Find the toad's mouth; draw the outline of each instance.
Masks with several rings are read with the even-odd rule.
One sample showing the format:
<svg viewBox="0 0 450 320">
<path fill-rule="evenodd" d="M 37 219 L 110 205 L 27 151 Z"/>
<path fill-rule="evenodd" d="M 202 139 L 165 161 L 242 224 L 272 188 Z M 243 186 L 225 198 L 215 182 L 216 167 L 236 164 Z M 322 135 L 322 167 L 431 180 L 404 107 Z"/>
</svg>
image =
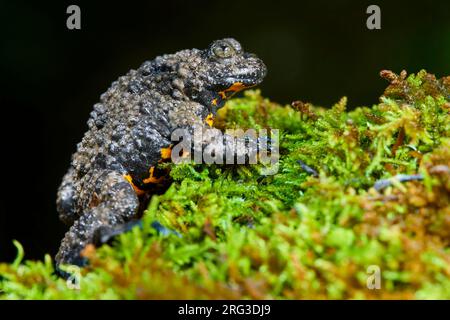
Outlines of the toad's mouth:
<svg viewBox="0 0 450 320">
<path fill-rule="evenodd" d="M 222 78 L 221 84 L 222 83 L 224 87 L 230 87 L 237 83 L 241 83 L 243 86 L 247 87 L 251 87 L 260 84 L 263 80 L 266 74 L 266 73 L 265 69 L 261 69 L 261 70 L 249 72 L 244 72 L 240 74 L 236 74 L 231 77 L 227 77 L 223 79 Z"/>
</svg>

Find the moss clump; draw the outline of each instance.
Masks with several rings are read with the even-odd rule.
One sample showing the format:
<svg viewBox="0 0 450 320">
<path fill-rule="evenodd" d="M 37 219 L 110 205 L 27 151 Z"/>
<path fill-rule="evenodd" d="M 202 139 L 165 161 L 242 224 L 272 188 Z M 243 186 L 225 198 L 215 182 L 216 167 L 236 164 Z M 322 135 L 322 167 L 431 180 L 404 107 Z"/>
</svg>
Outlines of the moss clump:
<svg viewBox="0 0 450 320">
<path fill-rule="evenodd" d="M 217 126 L 224 128 L 275 128 L 281 131 L 279 172 L 272 176 L 261 176 L 258 166 L 170 165 L 173 182 L 165 194 L 153 196 L 144 218 L 143 228 L 119 236 L 113 245 L 95 249 L 89 246 L 84 253 L 90 260 L 90 266 L 81 271 L 80 289 L 69 289 L 65 280 L 56 277 L 51 259 L 47 255 L 43 262 L 21 261 L 21 253 L 13 264 L 0 264 L 0 298 L 56 299 L 139 298 L 145 299 L 220 298 L 281 298 L 306 299 L 329 298 L 407 298 L 450 298 L 450 136 L 450 76 L 439 80 L 424 71 L 407 76 L 404 71 L 399 75 L 385 71 L 380 74 L 391 82 L 377 105 L 346 111 L 347 98 L 343 98 L 328 110 L 297 101 L 291 106 L 281 106 L 261 97 L 258 91 L 247 92 L 243 98 L 231 100 L 221 112 Z M 401 174 L 419 174 L 424 180 L 403 183 L 395 182 L 380 191 L 373 189 L 374 182 Z M 377 265 L 381 271 L 381 290 L 367 289 L 367 267 Z M 150 225 L 155 221 L 178 233 L 160 234 Z"/>
</svg>

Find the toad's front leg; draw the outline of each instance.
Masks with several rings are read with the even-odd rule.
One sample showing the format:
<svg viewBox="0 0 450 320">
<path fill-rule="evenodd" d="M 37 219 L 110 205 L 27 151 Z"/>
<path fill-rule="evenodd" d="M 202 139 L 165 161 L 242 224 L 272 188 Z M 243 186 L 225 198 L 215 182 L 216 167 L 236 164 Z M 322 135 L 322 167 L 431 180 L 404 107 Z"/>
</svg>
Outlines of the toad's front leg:
<svg viewBox="0 0 450 320">
<path fill-rule="evenodd" d="M 137 215 L 139 204 L 139 200 L 131 184 L 124 178 L 122 174 L 114 171 L 105 171 L 100 173 L 99 177 L 96 182 L 95 201 L 91 201 L 90 208 L 87 208 L 66 234 L 62 242 L 58 253 L 56 259 L 57 264 L 72 264 L 80 266 L 86 264 L 86 260 L 80 255 L 82 250 L 89 244 L 95 243 L 96 232 L 110 228 L 114 228 L 129 221 Z"/>
</svg>

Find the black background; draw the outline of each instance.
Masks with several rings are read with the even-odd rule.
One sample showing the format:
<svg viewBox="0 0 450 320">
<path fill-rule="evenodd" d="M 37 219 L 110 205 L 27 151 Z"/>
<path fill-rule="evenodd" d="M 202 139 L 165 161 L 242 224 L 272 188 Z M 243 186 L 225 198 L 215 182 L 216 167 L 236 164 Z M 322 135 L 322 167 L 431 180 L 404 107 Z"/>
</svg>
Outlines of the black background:
<svg viewBox="0 0 450 320">
<path fill-rule="evenodd" d="M 5 1 L 0 2 L 1 43 L 0 60 L 0 81 L 2 125 L 0 155 L 2 162 L 0 204 L 0 261 L 11 260 L 16 253 L 11 240 L 17 238 L 24 246 L 27 258 L 42 258 L 45 252 L 55 253 L 66 228 L 58 220 L 54 202 L 57 188 L 68 166 L 71 155 L 87 127 L 86 122 L 92 106 L 115 78 L 157 55 L 194 47 L 205 48 L 214 39 L 231 36 L 239 40 L 247 50 L 258 54 L 269 68 L 269 73 L 261 88 L 265 96 L 284 104 L 298 99 L 328 106 L 346 94 L 350 107 L 376 103 L 386 84 L 378 75 L 381 69 L 417 71 L 424 68 L 438 76 L 450 75 L 450 1 L 281 1 L 178 1 L 114 2 L 98 1 L 83 2 L 75 1 L 50 4 L 41 2 Z M 370 31 L 366 28 L 366 9 L 369 4 L 378 4 L 382 11 L 382 30 Z M 67 30 L 66 25 L 68 4 L 78 4 L 81 8 L 81 30 Z"/>
<path fill-rule="evenodd" d="M 16 314 L 25 308 L 38 314 L 48 315 L 50 310 L 55 310 L 63 312 L 70 310 L 71 315 L 78 317 L 86 317 L 86 309 L 92 317 L 130 317 L 130 309 L 137 314 L 163 315 L 171 319 L 196 319 L 207 318 L 203 315 L 185 315 L 178 313 L 186 307 L 205 307 L 212 308 L 210 319 L 272 319 L 289 318 L 293 315 L 299 316 L 312 314 L 318 318 L 332 318 L 361 319 L 362 317 L 370 319 L 387 315 L 393 318 L 402 318 L 425 317 L 429 316 L 431 310 L 438 314 L 444 314 L 448 309 L 449 301 L 388 301 L 348 300 L 344 301 L 328 300 L 250 300 L 190 300 L 186 301 L 174 300 L 151 300 L 143 301 L 127 300 L 113 301 L 97 300 L 69 301 L 65 300 L 55 301 L 36 301 L 32 300 L 24 301 L 10 301 L 0 300 L 1 311 L 8 310 Z M 270 305 L 270 313 L 262 316 L 260 314 L 248 315 L 224 313 L 225 308 L 229 309 L 231 305 L 235 306 L 242 305 L 261 306 Z"/>
</svg>

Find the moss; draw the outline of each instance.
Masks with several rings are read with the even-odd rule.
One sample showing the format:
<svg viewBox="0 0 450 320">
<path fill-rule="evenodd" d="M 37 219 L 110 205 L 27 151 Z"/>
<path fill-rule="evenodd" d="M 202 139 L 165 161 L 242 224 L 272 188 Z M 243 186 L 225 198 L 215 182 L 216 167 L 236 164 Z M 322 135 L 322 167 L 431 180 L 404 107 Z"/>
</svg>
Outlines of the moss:
<svg viewBox="0 0 450 320">
<path fill-rule="evenodd" d="M 90 260 L 90 266 L 81 270 L 80 289 L 70 289 L 65 280 L 55 276 L 53 264 L 49 255 L 42 261 L 22 261 L 23 250 L 17 242 L 18 258 L 11 264 L 0 264 L 0 299 L 135 299 L 182 298 L 227 299 L 253 298 L 309 299 L 330 298 L 341 299 L 450 298 L 450 172 L 450 121 L 450 76 L 439 80 L 424 71 L 410 75 L 383 71 L 380 75 L 391 82 L 377 105 L 346 111 L 347 98 L 343 98 L 328 110 L 298 101 L 289 106 L 281 106 L 262 97 L 259 91 L 248 91 L 243 98 L 231 100 L 221 112 L 216 126 L 223 128 L 275 128 L 281 131 L 279 172 L 272 176 L 260 175 L 260 166 L 170 165 L 173 182 L 165 194 L 153 196 L 144 217 L 143 227 L 119 236 L 113 245 L 99 248 L 88 247 L 84 253 Z M 373 188 L 374 182 L 401 174 L 418 174 L 423 175 L 423 180 L 402 183 L 394 182 L 379 192 Z M 367 289 L 367 267 L 377 265 L 381 271 L 381 290 Z M 176 232 L 163 235 L 150 226 L 155 221 Z"/>
</svg>

